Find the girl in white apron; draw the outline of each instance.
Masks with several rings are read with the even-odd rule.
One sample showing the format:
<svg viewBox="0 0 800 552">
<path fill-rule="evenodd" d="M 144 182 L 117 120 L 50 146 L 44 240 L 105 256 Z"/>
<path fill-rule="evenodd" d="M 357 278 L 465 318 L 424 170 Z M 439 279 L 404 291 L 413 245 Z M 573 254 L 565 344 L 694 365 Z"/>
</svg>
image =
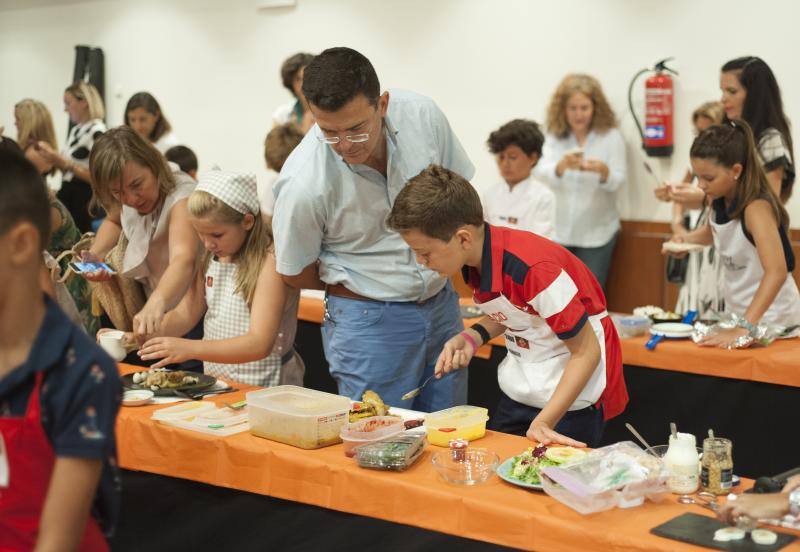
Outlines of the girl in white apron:
<svg viewBox="0 0 800 552">
<path fill-rule="evenodd" d="M 699 180 L 699 186 L 711 198 L 713 211 L 707 225 L 687 235 L 684 241 L 709 245 L 713 243 L 720 256 L 723 273 L 722 291 L 726 312 L 738 315 L 739 327 L 723 331 L 704 340 L 702 345 L 730 348 L 749 345 L 756 324 L 765 323 L 786 327 L 800 323 L 800 293 L 792 276 L 795 260 L 787 234 L 789 225 L 788 215 L 769 183 L 759 160 L 752 132 L 747 124 L 739 120 L 708 128 L 695 139 L 690 152 L 693 169 Z"/>
<path fill-rule="evenodd" d="M 303 362 L 293 349 L 300 292 L 285 285 L 275 269 L 271 232 L 261 216 L 254 175 L 219 171 L 212 171 L 201 176 L 199 183 L 190 197 L 188 206 L 192 224 L 207 250 L 203 265 L 192 287 L 178 306 L 164 317 L 164 336 L 181 335 L 202 319 L 204 323 L 204 340 L 195 340 L 173 337 L 158 337 L 148 340 L 139 352 L 141 360 L 156 361 L 154 368 L 191 359 L 203 360 L 205 373 L 239 383 L 266 387 L 282 384 L 302 385 L 304 372 Z"/>
</svg>

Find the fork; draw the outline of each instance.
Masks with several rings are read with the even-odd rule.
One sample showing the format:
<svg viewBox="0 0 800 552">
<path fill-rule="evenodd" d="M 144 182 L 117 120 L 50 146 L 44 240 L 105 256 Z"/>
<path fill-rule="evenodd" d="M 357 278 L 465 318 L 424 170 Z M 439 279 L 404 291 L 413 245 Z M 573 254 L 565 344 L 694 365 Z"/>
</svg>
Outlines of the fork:
<svg viewBox="0 0 800 552">
<path fill-rule="evenodd" d="M 422 385 L 408 392 L 401 397 L 401 400 L 405 401 L 416 397 L 420 394 L 422 390 L 427 384 L 430 380 L 434 378 L 436 374 L 434 373 L 425 380 Z"/>
</svg>

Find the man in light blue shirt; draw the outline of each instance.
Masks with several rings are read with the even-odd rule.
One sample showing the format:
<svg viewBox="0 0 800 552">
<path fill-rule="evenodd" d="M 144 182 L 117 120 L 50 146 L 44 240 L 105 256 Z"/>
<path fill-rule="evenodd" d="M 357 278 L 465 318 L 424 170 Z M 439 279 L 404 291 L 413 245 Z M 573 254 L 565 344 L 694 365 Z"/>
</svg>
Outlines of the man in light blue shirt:
<svg viewBox="0 0 800 552">
<path fill-rule="evenodd" d="M 326 289 L 326 310 L 322 333 L 326 357 L 340 393 L 358 400 L 367 388 L 378 392 L 387 404 L 431 412 L 466 402 L 466 373 L 457 373 L 430 385 L 414 400 L 400 401 L 402 394 L 421 385 L 430 374 L 447 337 L 463 329 L 456 295 L 446 278 L 417 264 L 413 253 L 398 234 L 387 229 L 386 220 L 395 198 L 407 181 L 431 164 L 440 164 L 470 179 L 475 171 L 445 117 L 432 100 L 412 92 L 393 90 L 381 94 L 377 74 L 368 59 L 350 48 L 330 48 L 319 55 L 305 68 L 303 90 L 317 123 L 287 160 L 274 187 L 276 198 L 273 226 L 278 271 L 289 285 L 300 288 Z"/>
</svg>

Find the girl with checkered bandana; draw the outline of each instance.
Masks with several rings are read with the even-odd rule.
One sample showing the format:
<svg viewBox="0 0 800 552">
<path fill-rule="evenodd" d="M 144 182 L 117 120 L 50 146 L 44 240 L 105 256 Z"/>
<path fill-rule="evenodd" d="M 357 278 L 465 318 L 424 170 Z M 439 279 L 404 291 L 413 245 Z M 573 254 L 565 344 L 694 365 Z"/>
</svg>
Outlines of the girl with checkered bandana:
<svg viewBox="0 0 800 552">
<path fill-rule="evenodd" d="M 205 373 L 231 381 L 266 387 L 282 384 L 302 385 L 304 365 L 293 349 L 300 292 L 285 285 L 276 270 L 271 231 L 261 216 L 254 175 L 213 170 L 203 175 L 188 202 L 190 221 L 207 250 L 196 280 L 179 305 L 165 316 L 162 336 L 149 339 L 138 352 L 143 361 L 157 361 L 153 368 L 195 359 L 203 361 Z M 202 318 L 204 322 L 204 340 L 192 340 L 168 336 L 181 336 Z"/>
</svg>

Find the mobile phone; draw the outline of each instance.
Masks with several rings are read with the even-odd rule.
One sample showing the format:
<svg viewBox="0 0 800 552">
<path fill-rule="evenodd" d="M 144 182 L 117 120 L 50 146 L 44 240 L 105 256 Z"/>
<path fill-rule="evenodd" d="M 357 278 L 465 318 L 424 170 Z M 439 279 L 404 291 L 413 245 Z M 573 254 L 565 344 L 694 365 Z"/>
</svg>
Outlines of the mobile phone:
<svg viewBox="0 0 800 552">
<path fill-rule="evenodd" d="M 77 274 L 86 273 L 90 273 L 103 270 L 111 274 L 117 274 L 110 266 L 105 263 L 99 262 L 72 262 L 68 264 Z"/>
</svg>

